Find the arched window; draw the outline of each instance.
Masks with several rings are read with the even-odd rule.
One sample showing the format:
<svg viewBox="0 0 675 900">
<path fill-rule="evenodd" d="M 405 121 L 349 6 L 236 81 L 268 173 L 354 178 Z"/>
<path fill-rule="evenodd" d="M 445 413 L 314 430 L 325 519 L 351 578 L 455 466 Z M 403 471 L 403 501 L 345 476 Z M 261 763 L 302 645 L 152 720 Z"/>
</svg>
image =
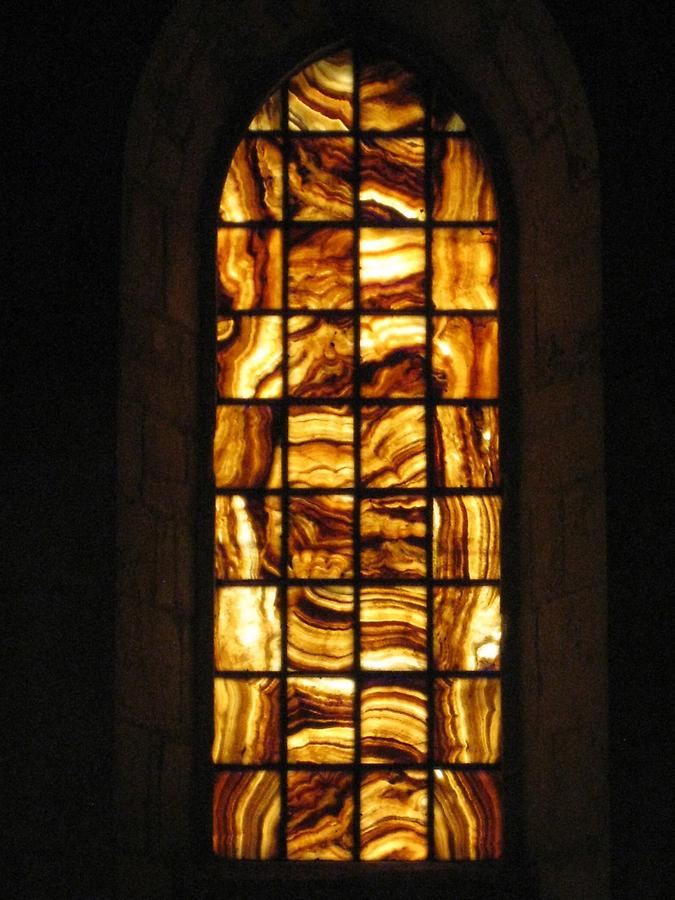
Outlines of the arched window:
<svg viewBox="0 0 675 900">
<path fill-rule="evenodd" d="M 497 205 L 481 152 L 453 99 L 407 66 L 370 50 L 345 50 L 325 56 L 292 75 L 262 104 L 234 153 L 224 184 L 217 233 L 217 403 L 214 448 L 215 489 L 214 738 L 213 844 L 218 856 L 248 859 L 491 859 L 501 853 L 500 518 Z"/>
</svg>

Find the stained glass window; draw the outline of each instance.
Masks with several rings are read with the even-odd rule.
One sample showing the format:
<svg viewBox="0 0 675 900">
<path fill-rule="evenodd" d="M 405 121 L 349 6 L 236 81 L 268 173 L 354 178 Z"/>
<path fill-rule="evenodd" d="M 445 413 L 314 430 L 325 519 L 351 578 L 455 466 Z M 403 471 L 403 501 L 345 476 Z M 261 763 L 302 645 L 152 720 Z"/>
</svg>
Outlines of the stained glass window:
<svg viewBox="0 0 675 900">
<path fill-rule="evenodd" d="M 217 233 L 217 407 L 214 443 L 215 519 L 213 842 L 215 854 L 231 859 L 350 860 L 491 859 L 501 853 L 500 530 L 501 518 L 498 379 L 498 227 L 493 187 L 476 141 L 460 115 L 423 78 L 391 59 L 345 50 L 320 59 L 292 76 L 259 109 L 234 154 L 224 182 Z"/>
</svg>

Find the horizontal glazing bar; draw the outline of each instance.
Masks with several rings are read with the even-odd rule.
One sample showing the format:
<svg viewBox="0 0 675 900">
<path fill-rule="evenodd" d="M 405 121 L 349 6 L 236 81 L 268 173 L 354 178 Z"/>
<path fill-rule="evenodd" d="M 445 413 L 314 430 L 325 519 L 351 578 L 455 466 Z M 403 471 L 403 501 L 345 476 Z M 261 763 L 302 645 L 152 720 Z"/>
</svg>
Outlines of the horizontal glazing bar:
<svg viewBox="0 0 675 900">
<path fill-rule="evenodd" d="M 430 219 L 426 221 L 409 220 L 379 221 L 375 224 L 358 216 L 353 219 L 305 219 L 271 220 L 251 219 L 239 221 L 230 221 L 218 217 L 215 224 L 219 228 L 287 229 L 328 228 L 346 230 L 352 230 L 357 227 L 374 227 L 386 229 L 443 229 L 454 228 L 485 229 L 498 227 L 498 219 L 456 220 L 440 220 Z"/>
</svg>

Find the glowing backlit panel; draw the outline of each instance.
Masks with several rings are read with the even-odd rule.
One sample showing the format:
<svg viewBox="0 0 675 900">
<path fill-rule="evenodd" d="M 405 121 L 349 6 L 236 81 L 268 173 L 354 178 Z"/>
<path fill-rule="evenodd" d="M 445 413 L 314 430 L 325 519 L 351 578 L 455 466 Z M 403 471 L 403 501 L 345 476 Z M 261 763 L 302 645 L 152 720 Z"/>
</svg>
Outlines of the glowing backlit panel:
<svg viewBox="0 0 675 900">
<path fill-rule="evenodd" d="M 478 860 L 499 858 L 502 844 L 501 804 L 500 553 L 501 532 L 497 209 L 492 183 L 476 141 L 448 98 L 430 97 L 427 82 L 395 61 L 345 50 L 316 61 L 290 77 L 259 109 L 230 161 L 220 201 L 216 245 L 216 408 L 213 457 L 215 496 L 214 521 L 213 852 L 231 860 Z"/>
</svg>

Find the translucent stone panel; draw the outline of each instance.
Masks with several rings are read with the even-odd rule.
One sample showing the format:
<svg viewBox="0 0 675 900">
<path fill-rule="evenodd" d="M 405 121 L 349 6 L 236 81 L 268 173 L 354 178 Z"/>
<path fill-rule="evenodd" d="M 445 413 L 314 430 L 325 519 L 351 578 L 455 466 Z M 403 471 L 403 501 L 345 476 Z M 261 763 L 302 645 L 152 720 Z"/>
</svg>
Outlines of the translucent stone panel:
<svg viewBox="0 0 675 900">
<path fill-rule="evenodd" d="M 280 816 L 280 778 L 278 773 L 264 771 L 220 772 L 215 779 L 213 799 L 213 848 L 216 855 L 233 859 L 268 859 L 276 857 L 278 852 L 278 831 Z"/>
<path fill-rule="evenodd" d="M 374 679 L 365 681 L 361 693 L 361 758 L 363 763 L 420 763 L 425 761 L 427 752 L 427 705 L 425 684 L 422 680 L 388 681 Z"/>
<path fill-rule="evenodd" d="M 361 482 L 364 487 L 381 488 L 400 487 L 424 487 L 426 483 L 426 443 L 425 409 L 421 406 L 384 407 L 368 406 L 361 409 Z"/>
<path fill-rule="evenodd" d="M 449 137 L 433 141 L 431 150 L 432 162 L 432 178 L 434 191 L 433 214 L 435 219 L 441 221 L 461 221 L 494 220 L 497 216 L 496 204 L 491 181 L 483 165 L 477 146 L 472 140 L 465 137 Z"/>
<path fill-rule="evenodd" d="M 495 579 L 500 578 L 500 524 L 501 498 L 491 496 L 452 496 L 434 499 L 433 520 L 433 573 L 436 578 Z"/>
<path fill-rule="evenodd" d="M 216 588 L 214 614 L 214 666 L 220 670 L 278 670 L 281 665 L 281 655 L 279 601 L 277 588 L 272 586 L 229 586 Z"/>
<path fill-rule="evenodd" d="M 276 441 L 278 426 L 271 406 L 228 405 L 217 407 L 214 438 L 213 463 L 216 486 L 222 488 L 281 487 L 281 470 L 280 449 Z"/>
<path fill-rule="evenodd" d="M 426 575 L 426 550 L 425 546 L 426 524 L 426 503 L 424 498 L 405 496 L 367 498 L 361 501 L 361 569 L 363 577 L 378 578 L 420 578 Z"/>
<path fill-rule="evenodd" d="M 290 233 L 288 259 L 288 299 L 290 308 L 307 309 L 351 309 L 353 304 L 353 231 L 346 229 L 301 227 L 292 229 Z"/>
<path fill-rule="evenodd" d="M 288 680 L 288 761 L 292 763 L 349 763 L 354 759 L 354 734 L 353 713 L 354 681 L 346 678 L 308 678 L 291 676 Z"/>
<path fill-rule="evenodd" d="M 364 227 L 360 231 L 360 268 L 361 304 L 363 308 L 391 310 L 423 308 L 425 304 L 424 288 L 425 258 L 425 232 L 419 228 L 388 229 Z"/>
<path fill-rule="evenodd" d="M 496 318 L 490 317 L 435 316 L 433 320 L 434 326 L 432 366 L 433 370 L 434 388 L 441 397 L 457 399 L 466 398 L 491 399 L 498 397 L 498 324 Z"/>
<path fill-rule="evenodd" d="M 281 307 L 282 288 L 281 253 L 281 233 L 278 229 L 234 228 L 221 228 L 217 236 L 217 306 L 219 315 L 224 315 L 233 310 L 262 309 L 277 309 Z"/>
<path fill-rule="evenodd" d="M 453 309 L 490 310 L 498 308 L 498 276 L 497 237 L 495 229 L 453 228 L 436 228 L 432 233 L 432 303 L 436 309 Z"/>
<path fill-rule="evenodd" d="M 403 69 L 398 63 L 390 60 L 372 60 L 364 60 L 361 74 L 360 95 L 361 128 L 388 131 L 418 128 L 423 127 L 425 114 L 421 86 L 416 75 Z"/>
<path fill-rule="evenodd" d="M 282 381 L 281 364 L 283 344 L 282 339 L 282 319 L 276 316 L 243 316 L 222 322 L 217 360 L 218 369 L 217 382 L 219 396 L 226 398 L 279 397 L 282 393 Z"/>
<path fill-rule="evenodd" d="M 281 95 L 280 91 L 276 91 L 267 98 L 249 124 L 249 130 L 254 131 L 258 130 L 262 131 L 277 130 L 281 129 Z"/>
<path fill-rule="evenodd" d="M 289 394 L 294 397 L 331 398 L 352 396 L 354 360 L 353 351 L 353 324 L 351 316 L 345 316 L 325 318 L 320 316 L 290 316 L 288 328 L 288 374 Z"/>
<path fill-rule="evenodd" d="M 253 579 L 275 577 L 280 574 L 281 530 L 281 505 L 279 496 L 217 496 L 215 504 L 215 531 L 214 564 L 216 579 Z"/>
<path fill-rule="evenodd" d="M 353 837 L 353 813 L 352 776 L 350 772 L 320 771 L 292 771 L 288 772 L 288 808 L 287 851 L 289 859 L 309 859 L 344 860 L 352 858 Z"/>
<path fill-rule="evenodd" d="M 352 124 L 353 73 L 351 54 L 348 50 L 324 58 L 308 66 L 289 80 L 288 106 L 289 130 L 294 131 L 314 131 L 351 130 Z"/>
<path fill-rule="evenodd" d="M 268 678 L 249 679 L 215 678 L 214 683 L 214 738 L 211 757 L 215 763 L 238 763 L 245 764 L 274 763 L 279 761 L 279 680 Z"/>
<path fill-rule="evenodd" d="M 361 781 L 361 858 L 365 860 L 421 860 L 427 858 L 427 777 L 425 772 L 415 771 L 399 772 L 381 770 L 370 772 Z"/>
<path fill-rule="evenodd" d="M 221 197 L 220 206 L 220 215 L 223 220 L 232 222 L 278 220 L 282 219 L 282 202 L 283 188 L 281 143 L 279 139 L 271 138 L 244 138 L 238 146 L 229 169 Z"/>
<path fill-rule="evenodd" d="M 501 690 L 499 678 L 453 678 L 455 679 L 435 679 L 434 759 L 438 763 L 495 763 L 499 761 L 501 750 Z"/>
<path fill-rule="evenodd" d="M 294 139 L 290 144 L 288 170 L 289 208 L 292 219 L 299 220 L 351 220 L 353 213 L 353 138 L 318 137 Z"/>
<path fill-rule="evenodd" d="M 502 849 L 502 820 L 499 776 L 487 771 L 451 771 L 436 769 L 434 773 L 434 837 L 436 858 L 447 860 L 475 860 L 500 858 Z"/>
<path fill-rule="evenodd" d="M 433 130 L 454 133 L 461 133 L 466 132 L 467 128 L 466 123 L 453 107 L 449 106 L 443 97 L 436 95 L 434 102 L 434 106 L 431 118 L 431 126 Z"/>
<path fill-rule="evenodd" d="M 289 576 L 296 578 L 347 578 L 353 575 L 353 544 L 352 537 L 353 497 L 336 495 L 324 495 L 312 497 L 293 497 L 289 503 Z"/>
<path fill-rule="evenodd" d="M 360 194 L 361 213 L 364 221 L 370 222 L 387 221 L 423 220 L 425 216 L 424 177 L 425 146 L 423 138 L 386 138 L 375 137 L 361 140 L 361 171 Z"/>
<path fill-rule="evenodd" d="M 306 488 L 338 488 L 354 486 L 354 456 L 353 449 L 354 423 L 351 407 L 345 406 L 334 407 L 324 406 L 294 406 L 289 408 L 288 429 L 288 477 L 290 486 Z"/>
<path fill-rule="evenodd" d="M 296 670 L 318 670 L 337 671 L 351 668 L 353 664 L 353 618 L 354 600 L 352 587 L 340 585 L 288 587 L 288 616 L 287 635 L 289 668 Z"/>
<path fill-rule="evenodd" d="M 361 626 L 361 668 L 381 671 L 425 669 L 427 664 L 426 651 L 427 633 L 426 590 L 423 586 L 388 585 L 384 587 L 367 586 L 361 589 L 360 604 Z"/>
<path fill-rule="evenodd" d="M 479 407 L 439 406 L 434 410 L 434 479 L 437 487 L 490 487 L 500 484 L 499 448 L 499 416 L 497 408 L 488 406 Z"/>
<path fill-rule="evenodd" d="M 500 588 L 490 586 L 459 587 L 434 587 L 434 660 L 436 668 L 455 671 L 498 670 L 500 665 L 501 620 L 500 611 Z"/>
<path fill-rule="evenodd" d="M 361 393 L 363 397 L 424 397 L 425 389 L 424 360 L 425 356 L 426 324 L 424 317 L 416 316 L 362 316 L 360 326 Z"/>
</svg>

